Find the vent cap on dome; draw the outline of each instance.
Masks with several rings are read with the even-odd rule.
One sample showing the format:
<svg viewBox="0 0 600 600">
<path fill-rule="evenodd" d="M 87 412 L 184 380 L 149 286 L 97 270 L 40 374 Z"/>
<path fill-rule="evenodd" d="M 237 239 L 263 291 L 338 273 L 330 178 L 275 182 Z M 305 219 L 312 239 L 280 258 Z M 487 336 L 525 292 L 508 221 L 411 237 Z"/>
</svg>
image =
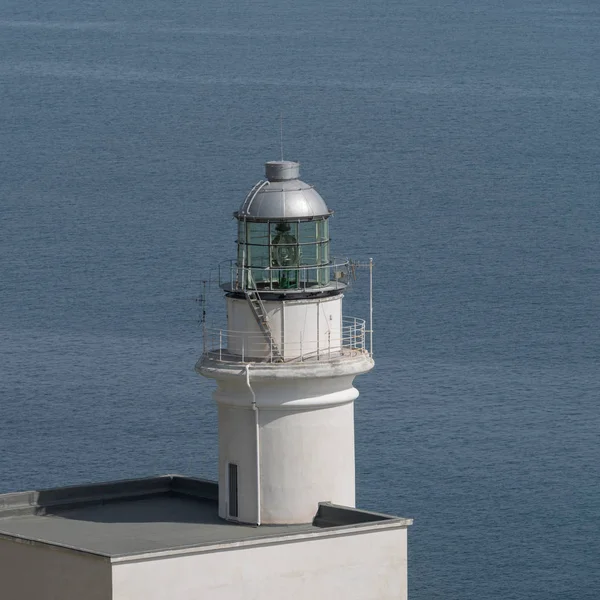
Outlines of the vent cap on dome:
<svg viewBox="0 0 600 600">
<path fill-rule="evenodd" d="M 273 182 L 278 181 L 282 181 L 298 179 L 299 177 L 300 164 L 298 162 L 288 161 L 270 161 L 265 164 L 265 173 L 268 180 Z"/>
</svg>

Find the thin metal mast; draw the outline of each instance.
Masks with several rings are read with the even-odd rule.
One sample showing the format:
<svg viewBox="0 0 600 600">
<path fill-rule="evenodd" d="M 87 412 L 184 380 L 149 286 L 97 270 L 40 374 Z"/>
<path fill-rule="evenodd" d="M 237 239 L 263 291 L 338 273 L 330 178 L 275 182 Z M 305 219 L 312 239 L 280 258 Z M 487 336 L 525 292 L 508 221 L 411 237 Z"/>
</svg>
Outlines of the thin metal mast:
<svg viewBox="0 0 600 600">
<path fill-rule="evenodd" d="M 207 343 L 206 318 L 206 280 L 202 280 L 203 288 L 201 302 L 201 306 L 202 314 L 201 318 L 202 326 L 203 350 L 203 353 L 206 353 Z"/>
<path fill-rule="evenodd" d="M 362 268 L 369 267 L 369 329 L 364 333 L 369 333 L 369 351 L 371 358 L 373 355 L 373 271 L 374 263 L 373 258 L 369 258 L 369 263 L 363 263 L 350 260 L 349 263 L 349 274 L 352 274 L 354 280 L 356 280 L 356 268 Z"/>
<path fill-rule="evenodd" d="M 370 331 L 370 351 L 371 359 L 373 356 L 373 258 L 370 258 L 369 261 L 370 287 L 370 296 L 369 300 L 370 306 L 370 323 L 369 327 Z"/>
<path fill-rule="evenodd" d="M 280 147 L 281 159 L 282 163 L 284 161 L 283 140 L 283 114 L 284 113 L 280 112 Z"/>
</svg>

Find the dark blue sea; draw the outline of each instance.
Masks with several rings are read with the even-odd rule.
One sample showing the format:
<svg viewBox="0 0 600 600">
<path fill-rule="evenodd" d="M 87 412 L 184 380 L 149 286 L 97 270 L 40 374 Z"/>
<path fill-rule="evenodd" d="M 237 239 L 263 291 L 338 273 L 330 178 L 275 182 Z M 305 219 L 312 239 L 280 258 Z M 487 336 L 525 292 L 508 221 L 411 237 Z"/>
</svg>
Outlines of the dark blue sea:
<svg viewBox="0 0 600 600">
<path fill-rule="evenodd" d="M 591 0 L 361 0 L 262 0 L 254 2 L 129 0 L 81 1 L 0 0 L 0 492 L 173 472 L 215 478 L 217 442 L 213 384 L 192 371 L 202 347 L 198 297 L 218 262 L 235 255 L 234 211 L 263 172 L 263 161 L 280 158 L 280 113 L 285 158 L 302 161 L 302 179 L 315 185 L 335 212 L 331 227 L 335 255 L 375 261 L 375 371 L 356 380 L 361 393 L 356 408 L 358 505 L 415 519 L 409 534 L 410 600 L 597 600 L 600 596 L 600 65 L 600 4 Z M 362 271 L 345 301 L 347 315 L 368 316 L 368 276 Z M 209 285 L 209 319 L 225 314 L 218 288 Z"/>
</svg>

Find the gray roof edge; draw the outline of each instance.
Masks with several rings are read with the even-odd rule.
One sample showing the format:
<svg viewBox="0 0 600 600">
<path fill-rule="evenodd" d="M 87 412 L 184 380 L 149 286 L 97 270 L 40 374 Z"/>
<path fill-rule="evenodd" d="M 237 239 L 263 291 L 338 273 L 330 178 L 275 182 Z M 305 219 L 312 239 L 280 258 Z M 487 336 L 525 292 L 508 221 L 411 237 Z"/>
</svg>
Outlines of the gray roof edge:
<svg viewBox="0 0 600 600">
<path fill-rule="evenodd" d="M 111 555 L 87 549 L 78 548 L 78 547 L 56 542 L 39 539 L 28 536 L 24 536 L 12 533 L 0 532 L 0 539 L 6 540 L 10 542 L 25 544 L 34 546 L 38 545 L 41 546 L 50 547 L 69 553 L 75 553 L 83 556 L 87 556 L 109 562 L 111 562 Z"/>
<path fill-rule="evenodd" d="M 111 555 L 111 563 L 116 564 L 123 564 L 143 562 L 184 556 L 227 551 L 263 546 L 269 546 L 296 543 L 316 539 L 335 538 L 345 536 L 371 534 L 387 530 L 405 529 L 413 523 L 412 519 L 389 517 L 385 514 L 385 519 L 334 526 L 328 526 L 313 531 L 284 534 L 279 533 L 269 536 L 244 540 L 226 540 L 216 543 L 212 542 L 180 548 L 131 553 L 116 555 Z M 349 511 L 356 511 L 360 513 L 368 513 L 368 511 L 362 511 L 348 507 L 339 507 L 345 508 Z M 374 515 L 378 513 L 369 513 Z"/>
<path fill-rule="evenodd" d="M 164 547 L 158 550 L 142 550 L 118 554 L 91 550 L 68 543 L 39 538 L 37 534 L 25 536 L 17 532 L 0 531 L 0 538 L 23 544 L 50 546 L 118 563 L 137 562 L 195 554 L 219 552 L 257 546 L 285 544 L 334 537 L 361 535 L 396 529 L 403 529 L 412 524 L 411 520 L 334 504 L 330 502 L 321 502 L 318 506 L 311 530 L 266 533 L 263 537 L 254 537 L 242 539 L 224 537 L 221 541 L 201 541 L 178 547 Z M 117 501 L 137 500 L 156 495 L 186 496 L 216 505 L 218 496 L 218 483 L 208 480 L 174 474 L 65 487 L 0 495 L 0 529 L 3 519 L 10 523 L 10 517 L 30 514 L 43 516 L 57 508 L 69 508 L 92 504 L 102 504 Z"/>
<path fill-rule="evenodd" d="M 42 514 L 46 508 L 65 508 L 140 497 L 172 492 L 215 501 L 218 499 L 218 484 L 212 481 L 173 474 L 167 474 L 142 478 L 128 479 L 99 483 L 83 484 L 32 491 L 9 493 L 0 495 L 0 519 L 8 517 L 30 514 Z"/>
<path fill-rule="evenodd" d="M 171 479 L 171 491 L 176 493 L 213 501 L 218 503 L 218 482 L 205 479 L 189 477 L 181 475 L 170 475 Z"/>
<path fill-rule="evenodd" d="M 381 522 L 394 523 L 403 526 L 407 526 L 412 525 L 413 519 L 394 516 L 376 512 L 341 505 L 337 505 L 330 502 L 320 502 L 314 521 L 314 525 L 325 528 L 340 527 L 345 527 L 355 525 L 363 525 L 367 523 L 376 523 Z"/>
</svg>

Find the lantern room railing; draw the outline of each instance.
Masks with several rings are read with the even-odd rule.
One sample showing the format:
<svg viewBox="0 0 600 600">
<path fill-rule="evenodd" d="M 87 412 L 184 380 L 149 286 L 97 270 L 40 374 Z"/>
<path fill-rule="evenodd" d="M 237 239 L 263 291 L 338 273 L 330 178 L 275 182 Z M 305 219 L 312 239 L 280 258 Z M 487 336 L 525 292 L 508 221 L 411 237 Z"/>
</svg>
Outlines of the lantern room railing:
<svg viewBox="0 0 600 600">
<path fill-rule="evenodd" d="M 235 260 L 227 260 L 219 264 L 218 269 L 219 286 L 226 291 L 239 291 L 244 292 L 250 290 L 285 293 L 321 289 L 343 289 L 348 286 L 350 263 L 348 259 L 338 260 L 334 259 L 331 263 L 324 265 L 301 265 L 290 267 L 249 267 L 239 266 Z"/>
<path fill-rule="evenodd" d="M 250 362 L 275 363 L 293 363 L 333 361 L 342 358 L 369 354 L 366 345 L 366 325 L 364 320 L 352 317 L 343 317 L 341 330 L 334 335 L 326 335 L 319 340 L 301 339 L 292 341 L 286 340 L 282 343 L 278 342 L 279 355 L 271 349 L 265 335 L 239 331 L 229 331 L 225 329 L 208 328 L 205 330 L 203 359 L 229 363 Z"/>
</svg>

